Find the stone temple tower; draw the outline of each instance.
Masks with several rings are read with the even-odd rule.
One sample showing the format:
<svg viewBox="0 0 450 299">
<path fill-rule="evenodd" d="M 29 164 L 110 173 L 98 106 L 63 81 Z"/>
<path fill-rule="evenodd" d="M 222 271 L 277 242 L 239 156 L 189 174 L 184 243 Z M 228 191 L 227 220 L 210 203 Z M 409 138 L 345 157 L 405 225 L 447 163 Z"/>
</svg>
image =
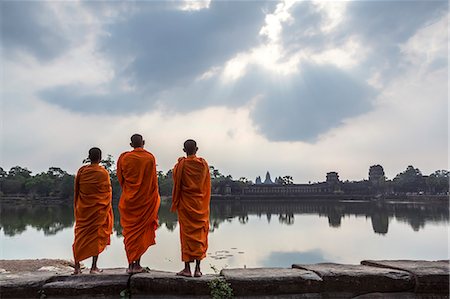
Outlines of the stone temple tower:
<svg viewBox="0 0 450 299">
<path fill-rule="evenodd" d="M 274 184 L 272 180 L 271 179 L 270 174 L 267 170 L 266 177 L 264 183 L 265 184 Z"/>
</svg>

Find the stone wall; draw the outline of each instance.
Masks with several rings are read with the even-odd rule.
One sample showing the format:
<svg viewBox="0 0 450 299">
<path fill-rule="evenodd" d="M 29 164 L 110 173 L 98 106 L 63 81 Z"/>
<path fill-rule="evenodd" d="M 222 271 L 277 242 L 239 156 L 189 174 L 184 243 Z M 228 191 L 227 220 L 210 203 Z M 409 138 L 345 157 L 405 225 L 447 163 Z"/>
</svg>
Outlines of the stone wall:
<svg viewBox="0 0 450 299">
<path fill-rule="evenodd" d="M 131 295 L 143 298 L 176 298 L 180 297 L 209 298 L 211 291 L 210 283 L 214 280 L 228 283 L 236 297 L 251 298 L 412 298 L 449 298 L 449 260 L 440 261 L 384 260 L 378 261 L 366 260 L 357 265 L 351 265 L 330 263 L 310 264 L 294 264 L 290 268 L 223 269 L 218 275 L 205 275 L 200 278 L 189 278 L 178 276 L 171 272 L 152 270 L 148 273 L 127 275 L 124 269 L 105 269 L 103 273 L 95 275 L 86 274 L 71 276 L 69 268 L 57 268 L 47 267 L 47 271 L 18 272 L 13 273 L 4 269 L 0 275 L 0 298 L 62 298 L 79 297 L 88 298 L 92 297 L 123 298 Z"/>
</svg>

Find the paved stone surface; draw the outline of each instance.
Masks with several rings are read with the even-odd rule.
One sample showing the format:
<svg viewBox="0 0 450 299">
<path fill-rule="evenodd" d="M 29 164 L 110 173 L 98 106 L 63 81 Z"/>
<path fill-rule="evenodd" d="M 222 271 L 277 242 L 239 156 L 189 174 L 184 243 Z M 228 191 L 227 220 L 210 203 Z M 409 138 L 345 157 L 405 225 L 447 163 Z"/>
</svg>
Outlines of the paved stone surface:
<svg viewBox="0 0 450 299">
<path fill-rule="evenodd" d="M 294 298 L 316 299 L 323 298 L 388 299 L 392 298 L 435 299 L 449 299 L 448 288 L 448 261 L 429 262 L 425 261 L 404 261 L 362 261 L 363 265 L 345 265 L 328 263 L 307 265 L 293 265 L 292 269 L 278 268 L 230 269 L 222 270 L 221 275 L 206 275 L 200 278 L 189 278 L 177 276 L 173 272 L 155 271 L 128 276 L 124 268 L 104 270 L 103 274 L 91 275 L 87 268 L 82 275 L 71 276 L 72 269 L 39 265 L 38 271 L 13 273 L 9 272 L 0 273 L 0 298 L 38 298 L 42 295 L 52 298 L 91 298 L 92 296 L 106 298 L 120 298 L 121 291 L 128 290 L 134 298 L 208 298 L 210 293 L 209 282 L 215 279 L 224 279 L 230 284 L 237 298 L 289 299 Z"/>
<path fill-rule="evenodd" d="M 65 273 L 68 271 L 73 271 L 73 262 L 65 260 L 57 259 L 25 259 L 23 260 L 0 260 L 0 272 L 4 273 L 5 272 L 13 273 L 22 272 L 47 271 L 61 273 Z"/>
<path fill-rule="evenodd" d="M 44 284 L 55 276 L 57 274 L 50 272 L 45 272 L 42 271 L 38 272 L 26 272 L 8 273 L 4 273 L 0 274 L 0 298 L 39 298 L 41 289 Z"/>
<path fill-rule="evenodd" d="M 323 263 L 319 264 L 294 264 L 292 268 L 296 268 L 313 271 L 318 274 L 323 280 L 323 285 L 322 289 L 331 292 L 351 292 L 355 295 L 377 292 L 398 292 L 413 291 L 414 287 L 414 280 L 411 274 L 405 271 L 391 269 L 377 268 L 361 265 L 353 265 L 329 263 Z"/>
<path fill-rule="evenodd" d="M 409 272 L 413 274 L 415 279 L 415 292 L 422 293 L 432 293 L 449 294 L 449 261 L 447 260 L 434 261 L 400 260 L 388 261 L 390 260 L 364 260 L 360 264 L 375 267 L 397 269 Z"/>
<path fill-rule="evenodd" d="M 234 294 L 238 296 L 286 294 L 315 293 L 320 291 L 322 284 L 322 280 L 318 275 L 311 271 L 295 269 L 275 268 L 255 268 L 251 269 L 225 269 L 221 271 L 221 275 L 231 284 Z"/>
<path fill-rule="evenodd" d="M 130 281 L 130 289 L 132 294 L 160 294 L 183 295 L 210 295 L 210 290 L 208 284 L 211 280 L 218 278 L 218 275 L 204 275 L 200 278 L 176 276 L 174 272 L 157 271 L 153 270 L 148 273 L 133 274 Z"/>
<path fill-rule="evenodd" d="M 117 269 L 110 269 L 104 270 L 104 272 L 100 274 L 89 274 L 88 270 L 84 273 L 80 275 L 62 275 L 54 277 L 42 286 L 42 294 L 53 297 L 60 296 L 60 297 L 69 296 L 91 295 L 95 294 L 97 296 L 104 296 L 111 295 L 120 296 L 121 291 L 127 289 L 127 287 L 129 276 L 124 268 Z"/>
<path fill-rule="evenodd" d="M 421 293 L 406 292 L 402 293 L 374 293 L 366 294 L 351 298 L 354 299 L 449 299 L 448 295 L 438 294 L 427 294 Z"/>
</svg>

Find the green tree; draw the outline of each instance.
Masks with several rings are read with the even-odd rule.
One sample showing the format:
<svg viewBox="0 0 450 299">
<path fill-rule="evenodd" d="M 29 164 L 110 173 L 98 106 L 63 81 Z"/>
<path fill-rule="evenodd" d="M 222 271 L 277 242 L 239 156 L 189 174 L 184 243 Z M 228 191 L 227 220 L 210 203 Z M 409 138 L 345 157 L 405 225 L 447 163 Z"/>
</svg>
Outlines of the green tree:
<svg viewBox="0 0 450 299">
<path fill-rule="evenodd" d="M 10 169 L 6 177 L 2 178 L 2 193 L 9 195 L 23 195 L 28 193 L 28 188 L 27 190 L 26 182 L 31 176 L 31 171 L 26 168 L 23 168 L 19 166 L 15 166 Z"/>
<path fill-rule="evenodd" d="M 173 183 L 173 171 L 169 170 L 165 175 L 162 171 L 158 171 L 158 182 L 160 195 L 165 196 L 170 196 L 172 195 Z"/>
<path fill-rule="evenodd" d="M 110 176 L 112 189 L 112 196 L 114 200 L 118 200 L 120 198 L 121 192 L 121 188 L 119 183 L 118 180 L 116 172 L 116 164 L 112 155 L 108 154 L 106 159 L 101 159 L 100 163 L 108 172 Z"/>
<path fill-rule="evenodd" d="M 419 192 L 425 190 L 425 180 L 420 170 L 410 165 L 406 170 L 399 174 L 393 179 L 394 185 L 395 190 L 401 192 Z"/>
<path fill-rule="evenodd" d="M 426 178 L 426 182 L 427 190 L 431 193 L 444 193 L 444 194 L 448 192 L 449 190 L 449 171 L 445 170 L 437 170 Z"/>
<path fill-rule="evenodd" d="M 54 191 L 54 178 L 53 178 L 47 173 L 43 172 L 27 179 L 25 183 L 26 188 L 28 189 L 30 194 L 41 196 L 49 196 L 51 191 Z"/>
</svg>

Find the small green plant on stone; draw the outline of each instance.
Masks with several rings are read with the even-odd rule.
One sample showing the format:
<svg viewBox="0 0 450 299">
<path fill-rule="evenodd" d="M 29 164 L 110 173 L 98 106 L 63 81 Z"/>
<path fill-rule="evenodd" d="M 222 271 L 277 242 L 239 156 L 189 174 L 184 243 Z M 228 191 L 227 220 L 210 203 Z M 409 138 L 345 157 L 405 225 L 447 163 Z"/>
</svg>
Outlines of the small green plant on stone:
<svg viewBox="0 0 450 299">
<path fill-rule="evenodd" d="M 233 290 L 230 283 L 226 282 L 226 280 L 222 277 L 218 277 L 213 279 L 207 284 L 209 285 L 211 298 L 216 299 L 229 299 L 234 297 L 233 292 Z M 220 272 L 214 265 L 210 265 L 211 269 L 217 274 L 221 273 Z"/>
<path fill-rule="evenodd" d="M 120 294 L 120 298 L 123 299 L 128 299 L 132 296 L 129 295 L 131 295 L 129 289 L 125 289 L 121 291 Z"/>
</svg>

